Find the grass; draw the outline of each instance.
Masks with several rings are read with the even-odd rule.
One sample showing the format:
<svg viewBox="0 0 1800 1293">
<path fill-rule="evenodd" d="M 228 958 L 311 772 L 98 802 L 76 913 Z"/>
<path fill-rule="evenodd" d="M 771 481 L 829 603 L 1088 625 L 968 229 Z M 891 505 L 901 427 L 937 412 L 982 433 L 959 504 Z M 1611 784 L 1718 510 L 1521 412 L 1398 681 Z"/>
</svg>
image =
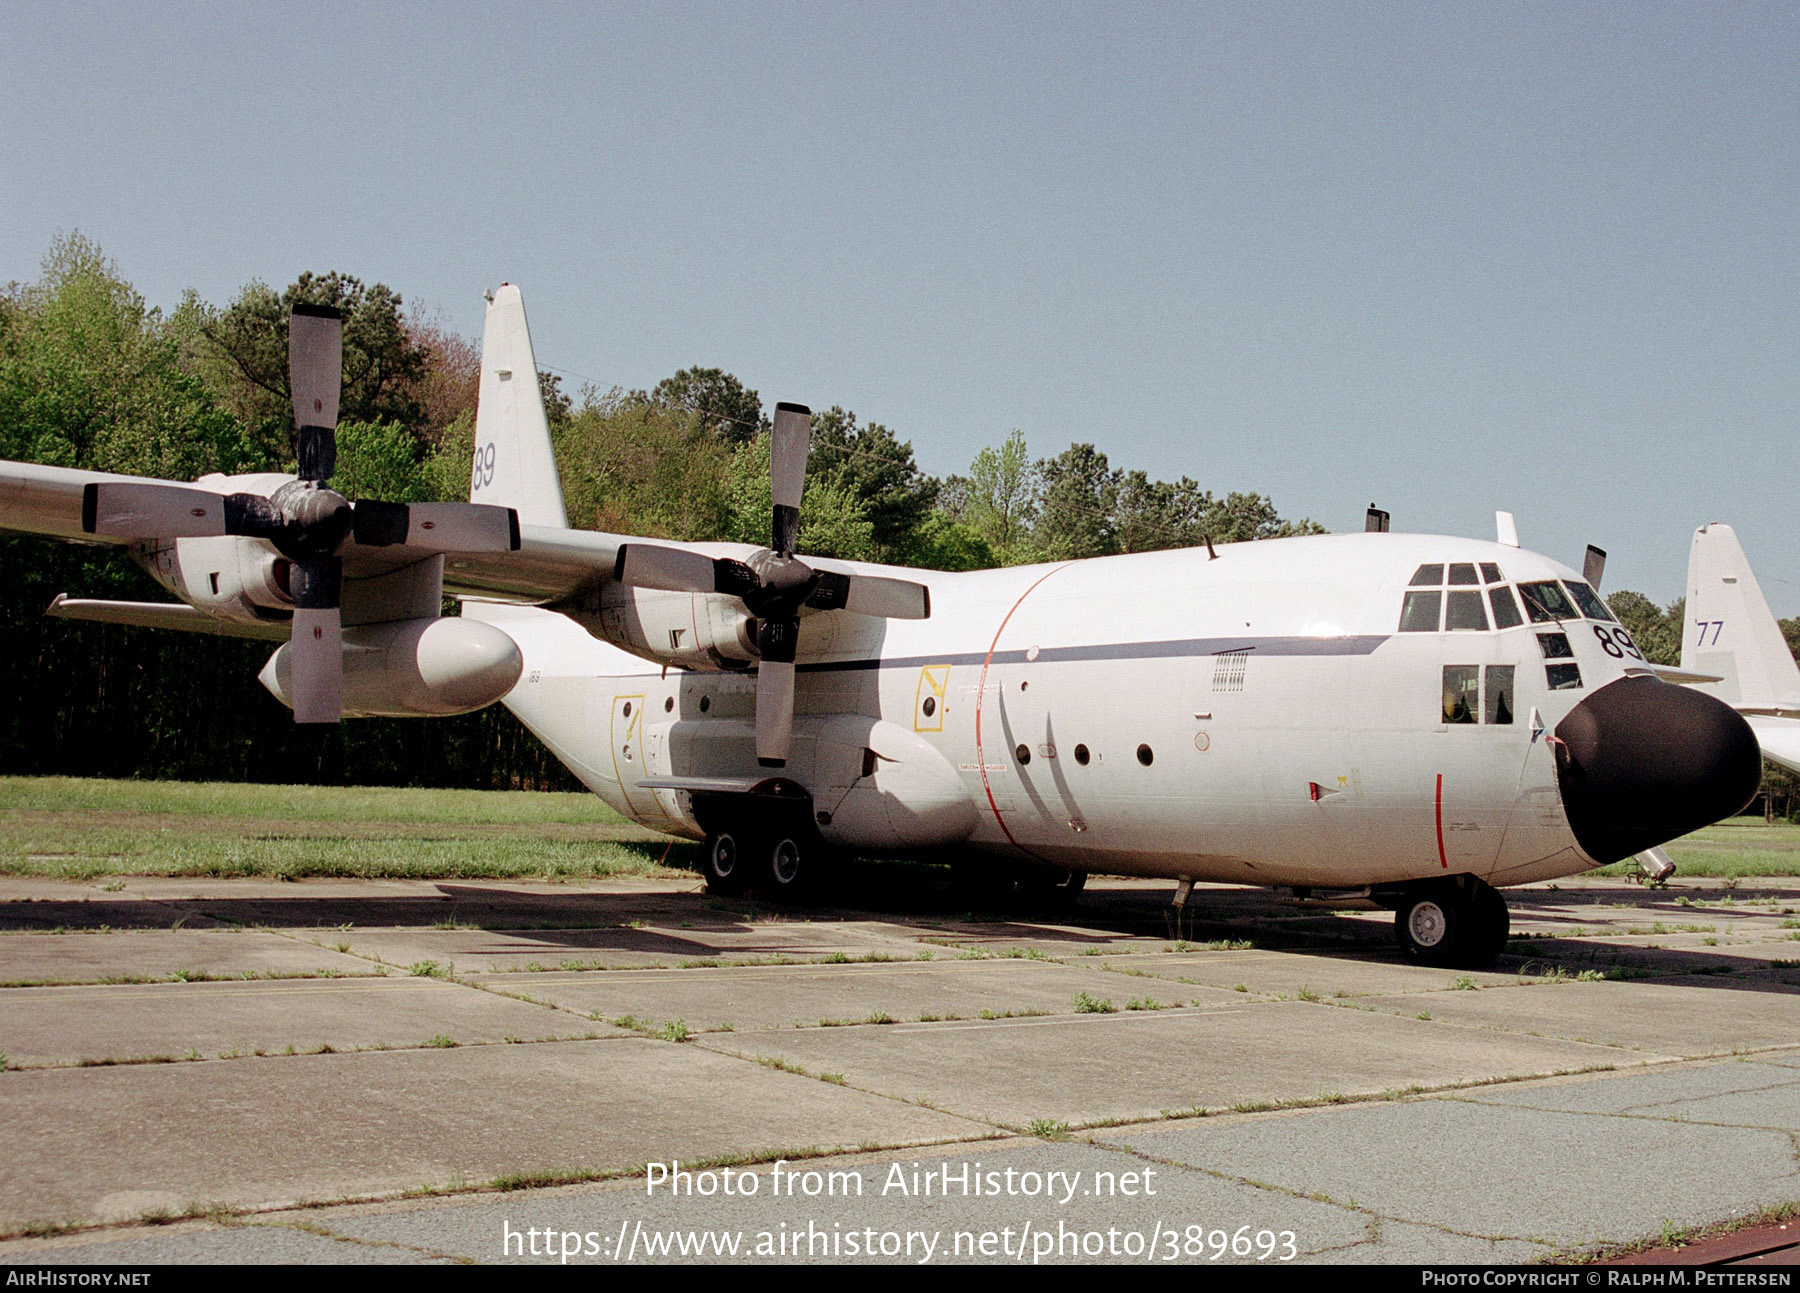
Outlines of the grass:
<svg viewBox="0 0 1800 1293">
<path fill-rule="evenodd" d="M 1728 878 L 1763 876 L 1800 876 L 1800 826 L 1784 822 L 1766 823 L 1759 817 L 1737 817 L 1708 827 L 1663 846 L 1677 865 L 1677 876 Z M 1634 859 L 1603 869 L 1600 874 L 1630 874 L 1640 870 Z"/>
<path fill-rule="evenodd" d="M 0 874 L 80 879 L 122 875 L 304 878 L 314 876 L 378 878 L 582 878 L 655 873 L 669 841 L 621 818 L 595 796 L 582 794 L 125 781 L 95 779 L 0 777 Z M 692 846 L 678 843 L 668 856 L 677 865 L 687 862 Z"/>
</svg>

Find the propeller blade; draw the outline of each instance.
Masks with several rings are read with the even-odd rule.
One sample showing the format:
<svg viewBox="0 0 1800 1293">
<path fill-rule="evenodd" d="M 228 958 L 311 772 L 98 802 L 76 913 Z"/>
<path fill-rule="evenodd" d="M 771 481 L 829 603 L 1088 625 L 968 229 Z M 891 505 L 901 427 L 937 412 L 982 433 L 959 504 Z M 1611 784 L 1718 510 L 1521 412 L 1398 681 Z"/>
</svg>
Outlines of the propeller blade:
<svg viewBox="0 0 1800 1293">
<path fill-rule="evenodd" d="M 759 656 L 756 707 L 756 740 L 758 763 L 766 767 L 780 767 L 786 764 L 791 737 L 795 688 L 795 662 L 799 625 L 797 618 L 762 618 L 759 623 L 757 633 Z"/>
<path fill-rule="evenodd" d="M 232 532 L 228 529 L 226 496 L 187 487 L 146 483 L 89 483 L 83 490 L 82 528 L 87 533 L 150 539 L 217 536 Z"/>
<path fill-rule="evenodd" d="M 516 510 L 504 507 L 456 502 L 400 504 L 374 500 L 358 500 L 353 506 L 353 536 L 360 546 L 402 545 L 434 552 L 463 553 L 517 551 L 521 544 Z"/>
<path fill-rule="evenodd" d="M 915 582 L 880 576 L 854 575 L 826 571 L 821 573 L 819 585 L 806 601 L 807 606 L 817 610 L 845 609 L 853 613 L 893 619 L 927 619 L 930 614 L 929 587 Z"/>
<path fill-rule="evenodd" d="M 756 699 L 756 748 L 759 765 L 774 768 L 785 766 L 791 741 L 795 686 L 795 665 L 790 661 L 772 661 L 765 658 L 758 667 Z"/>
<path fill-rule="evenodd" d="M 1603 574 L 1607 555 L 1605 551 L 1589 543 L 1586 549 L 1583 570 L 1583 579 L 1598 592 Z"/>
<path fill-rule="evenodd" d="M 301 724 L 337 724 L 342 716 L 342 641 L 340 612 L 336 607 L 327 609 L 295 609 L 289 663 L 295 722 Z"/>
<path fill-rule="evenodd" d="M 296 605 L 290 642 L 290 676 L 295 722 L 305 724 L 338 723 L 342 717 L 343 663 L 341 617 L 339 608 L 341 589 L 341 563 L 336 557 L 314 562 L 295 562 L 290 573 L 290 586 Z"/>
<path fill-rule="evenodd" d="M 716 574 L 714 558 L 682 548 L 655 544 L 629 543 L 620 546 L 615 567 L 615 576 L 619 582 L 629 586 L 672 591 L 707 593 L 716 591 Z"/>
<path fill-rule="evenodd" d="M 771 549 L 784 557 L 792 555 L 798 531 L 799 509 L 805 481 L 807 457 L 809 449 L 811 413 L 806 406 L 789 403 L 778 403 L 774 417 L 771 447 L 771 492 L 773 508 Z"/>
<path fill-rule="evenodd" d="M 301 303 L 292 308 L 289 326 L 289 371 L 296 430 L 300 477 L 317 481 L 328 481 L 335 467 L 335 438 L 342 373 L 343 314 L 333 307 Z"/>
</svg>

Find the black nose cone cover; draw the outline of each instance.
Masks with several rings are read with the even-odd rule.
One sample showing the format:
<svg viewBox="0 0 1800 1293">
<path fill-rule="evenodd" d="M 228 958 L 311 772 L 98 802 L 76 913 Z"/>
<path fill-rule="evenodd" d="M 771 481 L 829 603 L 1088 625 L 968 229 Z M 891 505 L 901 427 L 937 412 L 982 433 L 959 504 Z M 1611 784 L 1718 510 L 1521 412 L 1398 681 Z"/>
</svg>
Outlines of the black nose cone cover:
<svg viewBox="0 0 1800 1293">
<path fill-rule="evenodd" d="M 1601 864 L 1618 861 L 1741 811 L 1756 794 L 1762 775 L 1761 751 L 1752 729 L 1733 709 L 1709 695 L 1639 674 L 1609 683 L 1582 700 L 1556 727 L 1559 781 L 1569 824 L 1582 850 Z"/>
</svg>

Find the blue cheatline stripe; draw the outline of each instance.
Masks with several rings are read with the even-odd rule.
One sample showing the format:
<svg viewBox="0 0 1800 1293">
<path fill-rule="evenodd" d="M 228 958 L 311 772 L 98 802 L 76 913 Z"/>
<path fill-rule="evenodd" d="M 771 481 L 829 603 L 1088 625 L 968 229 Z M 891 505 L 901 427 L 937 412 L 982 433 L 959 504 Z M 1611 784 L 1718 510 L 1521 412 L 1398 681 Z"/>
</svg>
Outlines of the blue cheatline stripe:
<svg viewBox="0 0 1800 1293">
<path fill-rule="evenodd" d="M 1359 635 L 1324 638 L 1308 637 L 1265 637 L 1213 638 L 1041 648 L 1030 664 L 1210 657 L 1229 653 L 1252 652 L 1259 656 L 1360 656 L 1372 654 L 1391 635 Z M 799 672 L 835 672 L 890 668 L 899 669 L 947 665 L 980 665 L 989 658 L 985 651 L 920 656 L 815 662 L 798 665 Z M 1026 648 L 994 652 L 993 664 L 1028 663 Z"/>
</svg>

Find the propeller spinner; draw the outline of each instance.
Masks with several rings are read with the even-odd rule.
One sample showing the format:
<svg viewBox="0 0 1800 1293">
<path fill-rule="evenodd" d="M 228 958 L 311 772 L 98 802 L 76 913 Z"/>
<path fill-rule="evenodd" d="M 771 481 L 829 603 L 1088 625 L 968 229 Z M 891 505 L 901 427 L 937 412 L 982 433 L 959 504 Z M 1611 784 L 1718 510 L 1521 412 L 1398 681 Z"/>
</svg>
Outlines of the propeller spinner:
<svg viewBox="0 0 1800 1293">
<path fill-rule="evenodd" d="M 347 541 L 363 547 L 402 545 L 434 553 L 510 551 L 520 547 L 518 516 L 512 509 L 468 503 L 400 504 L 367 499 L 353 503 L 327 485 L 336 467 L 336 433 L 343 365 L 343 313 L 330 306 L 298 304 L 289 319 L 289 372 L 295 422 L 298 475 L 266 496 L 250 493 L 221 494 L 161 482 L 88 484 L 83 495 L 83 526 L 86 532 L 146 540 L 227 535 L 267 540 L 293 563 L 289 587 L 295 606 L 290 642 L 295 720 L 299 723 L 335 723 L 341 719 L 343 668 L 341 602 Z"/>
<path fill-rule="evenodd" d="M 725 594 L 737 597 L 756 618 L 759 662 L 756 707 L 756 745 L 759 764 L 773 769 L 785 766 L 791 742 L 795 687 L 795 661 L 801 609 L 849 611 L 890 618 L 920 619 L 929 617 L 929 591 L 923 584 L 886 577 L 818 570 L 794 555 L 810 440 L 811 411 L 801 404 L 781 403 L 776 406 L 770 455 L 772 513 L 770 546 L 743 560 L 720 558 L 672 546 L 632 543 L 620 547 L 615 573 L 621 584 L 672 591 Z"/>
</svg>

